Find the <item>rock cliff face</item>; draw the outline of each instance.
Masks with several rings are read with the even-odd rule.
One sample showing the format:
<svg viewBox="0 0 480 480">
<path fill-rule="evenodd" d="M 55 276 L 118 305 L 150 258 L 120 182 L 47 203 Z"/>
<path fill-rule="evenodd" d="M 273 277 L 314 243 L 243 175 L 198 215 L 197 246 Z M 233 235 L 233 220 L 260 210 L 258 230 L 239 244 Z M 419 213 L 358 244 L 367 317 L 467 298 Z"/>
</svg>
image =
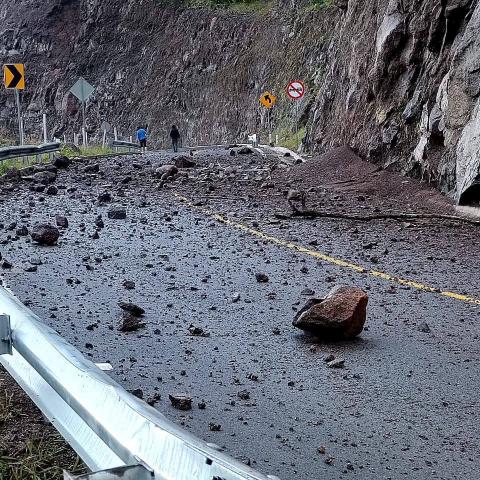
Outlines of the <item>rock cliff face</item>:
<svg viewBox="0 0 480 480">
<path fill-rule="evenodd" d="M 68 90 L 80 74 L 97 87 L 87 109 L 90 135 L 99 135 L 99 124 L 105 120 L 116 126 L 124 136 L 132 134 L 137 123 L 149 122 L 153 141 L 163 144 L 169 124 L 179 124 L 189 144 L 242 140 L 248 134 L 265 128 L 266 116 L 257 99 L 265 88 L 280 98 L 271 120 L 275 129 L 293 129 L 295 108 L 283 93 L 289 79 L 304 78 L 309 91 L 298 112 L 300 122 L 305 128 L 304 148 L 315 151 L 346 144 L 371 161 L 424 179 L 461 201 L 474 201 L 480 197 L 476 184 L 480 166 L 480 8 L 478 0 L 329 0 L 329 6 L 313 8 L 309 0 L 298 2 L 279 0 L 262 12 L 241 14 L 228 10 L 192 9 L 150 0 L 43 0 L 25 0 L 0 3 L 0 54 L 4 62 L 26 62 L 28 87 L 23 96 L 27 132 L 39 133 L 41 113 L 48 113 L 55 136 L 70 135 L 79 130 L 81 109 Z M 0 92 L 0 122 L 9 128 L 15 129 L 13 95 Z"/>
</svg>

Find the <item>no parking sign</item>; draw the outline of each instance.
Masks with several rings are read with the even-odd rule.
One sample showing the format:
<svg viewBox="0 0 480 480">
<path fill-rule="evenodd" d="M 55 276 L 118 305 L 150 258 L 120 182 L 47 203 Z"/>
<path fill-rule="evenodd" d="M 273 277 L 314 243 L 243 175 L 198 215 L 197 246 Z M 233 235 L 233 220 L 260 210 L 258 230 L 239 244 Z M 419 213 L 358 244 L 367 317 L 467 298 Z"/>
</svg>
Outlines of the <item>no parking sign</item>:
<svg viewBox="0 0 480 480">
<path fill-rule="evenodd" d="M 293 100 L 298 100 L 302 98 L 305 94 L 305 86 L 303 82 L 299 80 L 296 80 L 289 83 L 286 89 L 287 95 Z"/>
</svg>

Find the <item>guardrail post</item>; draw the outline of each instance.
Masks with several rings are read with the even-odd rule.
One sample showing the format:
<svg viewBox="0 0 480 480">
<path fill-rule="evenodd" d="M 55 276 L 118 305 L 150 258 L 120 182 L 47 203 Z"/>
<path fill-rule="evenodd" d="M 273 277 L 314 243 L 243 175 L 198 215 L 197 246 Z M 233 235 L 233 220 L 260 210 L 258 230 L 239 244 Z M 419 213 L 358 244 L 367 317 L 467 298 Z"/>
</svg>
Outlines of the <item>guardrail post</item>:
<svg viewBox="0 0 480 480">
<path fill-rule="evenodd" d="M 12 350 L 12 334 L 11 330 L 10 317 L 7 315 L 0 315 L 0 355 L 8 354 L 12 355 L 13 351 Z"/>
</svg>

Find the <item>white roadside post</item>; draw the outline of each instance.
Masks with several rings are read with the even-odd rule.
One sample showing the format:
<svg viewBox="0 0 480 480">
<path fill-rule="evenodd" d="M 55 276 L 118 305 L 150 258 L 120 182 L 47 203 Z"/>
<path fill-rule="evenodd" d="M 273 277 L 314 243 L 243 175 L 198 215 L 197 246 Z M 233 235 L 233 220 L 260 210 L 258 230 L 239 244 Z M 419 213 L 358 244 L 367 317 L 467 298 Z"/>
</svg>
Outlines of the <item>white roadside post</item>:
<svg viewBox="0 0 480 480">
<path fill-rule="evenodd" d="M 43 117 L 43 142 L 45 145 L 48 141 L 47 122 L 47 116 L 44 112 Z"/>
</svg>

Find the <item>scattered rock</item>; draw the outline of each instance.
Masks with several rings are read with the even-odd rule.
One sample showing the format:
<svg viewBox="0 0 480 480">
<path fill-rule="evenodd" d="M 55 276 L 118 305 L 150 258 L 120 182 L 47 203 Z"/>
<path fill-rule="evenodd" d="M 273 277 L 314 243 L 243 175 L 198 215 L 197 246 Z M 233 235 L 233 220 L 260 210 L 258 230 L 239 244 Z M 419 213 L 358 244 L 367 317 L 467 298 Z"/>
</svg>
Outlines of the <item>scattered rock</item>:
<svg viewBox="0 0 480 480">
<path fill-rule="evenodd" d="M 31 235 L 32 240 L 38 244 L 43 245 L 52 246 L 56 244 L 59 238 L 60 234 L 59 230 L 55 227 L 48 224 L 44 223 L 36 225 L 32 230 Z"/>
<path fill-rule="evenodd" d="M 237 292 L 233 294 L 232 299 L 231 298 L 232 303 L 238 303 L 236 302 L 240 301 L 241 297 L 240 293 Z"/>
<path fill-rule="evenodd" d="M 327 365 L 330 368 L 344 368 L 345 366 L 345 360 L 341 359 L 335 359 L 333 360 L 328 362 Z"/>
<path fill-rule="evenodd" d="M 188 329 L 191 335 L 196 336 L 205 336 L 203 337 L 209 336 L 209 334 L 205 332 L 203 328 L 195 326 L 192 324 L 191 324 Z"/>
<path fill-rule="evenodd" d="M 124 302 L 120 301 L 118 305 L 123 310 L 135 316 L 141 316 L 145 313 L 144 309 L 132 303 L 128 302 Z"/>
<path fill-rule="evenodd" d="M 69 225 L 68 219 L 65 216 L 61 215 L 56 215 L 55 220 L 56 218 L 56 224 L 58 227 L 67 228 Z"/>
<path fill-rule="evenodd" d="M 129 390 L 129 394 L 130 393 L 136 397 L 140 399 L 142 399 L 144 398 L 144 394 L 142 389 L 138 388 L 139 389 Z"/>
<path fill-rule="evenodd" d="M 100 167 L 98 163 L 93 164 L 89 165 L 88 165 L 84 167 L 83 172 L 86 173 L 98 173 Z"/>
<path fill-rule="evenodd" d="M 1 267 L 4 269 L 11 269 L 13 266 L 13 264 L 7 260 L 5 259 L 4 258 L 1 264 Z"/>
<path fill-rule="evenodd" d="M 157 168 L 155 171 L 156 176 L 162 178 L 160 179 L 164 180 L 178 173 L 178 169 L 175 165 L 171 165 L 167 164 L 168 165 L 163 165 Z"/>
<path fill-rule="evenodd" d="M 266 274 L 262 272 L 259 272 L 255 274 L 256 279 L 258 283 L 265 283 L 269 282 L 269 278 Z"/>
<path fill-rule="evenodd" d="M 16 235 L 21 236 L 27 236 L 29 232 L 28 233 L 28 228 L 24 225 L 20 227 L 16 230 Z"/>
<path fill-rule="evenodd" d="M 423 333 L 431 333 L 431 330 L 429 326 L 425 321 L 418 326 L 418 330 Z"/>
<path fill-rule="evenodd" d="M 56 174 L 54 172 L 48 171 L 43 171 L 35 173 L 32 177 L 32 180 L 36 183 L 43 185 L 47 185 L 52 183 L 54 182 L 56 178 Z"/>
<path fill-rule="evenodd" d="M 147 324 L 140 318 L 132 314 L 125 312 L 123 316 L 122 321 L 118 329 L 119 331 L 124 332 L 128 332 L 135 331 L 143 327 Z"/>
<path fill-rule="evenodd" d="M 293 325 L 298 328 L 316 335 L 316 336 L 327 339 L 352 339 L 362 332 L 366 319 L 366 313 L 368 301 L 368 296 L 364 291 L 357 287 L 337 286 L 323 299 L 311 299 L 307 303 L 297 314 L 294 319 Z"/>
<path fill-rule="evenodd" d="M 222 427 L 220 424 L 218 424 L 211 422 L 210 424 L 209 422 L 209 427 L 210 431 L 221 431 Z"/>
<path fill-rule="evenodd" d="M 245 147 L 247 146 L 240 148 L 237 152 L 238 154 L 245 155 L 253 154 L 255 152 L 249 147 Z"/>
<path fill-rule="evenodd" d="M 192 398 L 185 395 L 169 395 L 169 398 L 173 407 L 177 409 L 186 411 L 187 410 L 191 410 L 192 408 Z"/>
<path fill-rule="evenodd" d="M 123 283 L 124 288 L 128 290 L 134 289 L 136 284 L 134 283 L 136 282 L 132 281 L 125 280 Z"/>
<path fill-rule="evenodd" d="M 98 215 L 95 220 L 95 224 L 97 228 L 102 229 L 103 229 L 105 225 L 103 220 L 102 215 Z"/>
<path fill-rule="evenodd" d="M 98 201 L 101 203 L 107 203 L 112 201 L 112 197 L 110 193 L 108 192 L 104 192 L 98 195 Z"/>
<path fill-rule="evenodd" d="M 49 195 L 57 195 L 58 191 L 58 188 L 56 186 L 52 185 L 51 185 L 46 189 L 45 193 Z"/>
<path fill-rule="evenodd" d="M 126 208 L 124 207 L 113 207 L 108 210 L 108 218 L 113 219 L 126 219 L 127 213 Z"/>
<path fill-rule="evenodd" d="M 196 163 L 188 157 L 186 156 L 180 156 L 175 159 L 175 167 L 180 168 L 194 168 L 196 165 Z"/>
<path fill-rule="evenodd" d="M 246 391 L 248 390 L 244 390 L 237 393 L 238 397 L 243 400 L 247 400 L 250 399 L 250 392 Z"/>
<path fill-rule="evenodd" d="M 71 163 L 71 161 L 68 157 L 64 156 L 58 156 L 57 158 L 56 156 L 53 162 L 53 165 L 58 168 L 64 169 L 69 167 Z"/>
</svg>

